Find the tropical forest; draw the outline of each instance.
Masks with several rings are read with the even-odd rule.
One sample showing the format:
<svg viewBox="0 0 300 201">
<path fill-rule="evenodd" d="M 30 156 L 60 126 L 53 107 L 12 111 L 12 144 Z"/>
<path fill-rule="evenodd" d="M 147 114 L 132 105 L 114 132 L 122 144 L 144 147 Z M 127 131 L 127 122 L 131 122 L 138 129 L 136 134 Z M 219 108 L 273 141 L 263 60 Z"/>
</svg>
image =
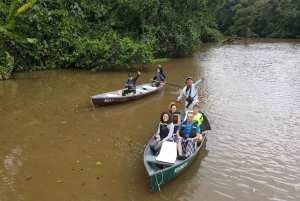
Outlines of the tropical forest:
<svg viewBox="0 0 300 201">
<path fill-rule="evenodd" d="M 246 38 L 250 37 L 291 38 L 300 38 L 300 0 L 294 0 L 169 0 L 51 0 L 0 0 L 0 77 L 8 79 L 14 71 L 27 71 L 66 68 L 80 68 L 95 71 L 108 71 L 125 69 L 129 66 L 149 64 L 158 58 L 176 58 L 185 57 L 192 54 L 196 46 L 202 43 L 213 43 L 222 42 L 225 37 L 235 37 Z"/>
</svg>

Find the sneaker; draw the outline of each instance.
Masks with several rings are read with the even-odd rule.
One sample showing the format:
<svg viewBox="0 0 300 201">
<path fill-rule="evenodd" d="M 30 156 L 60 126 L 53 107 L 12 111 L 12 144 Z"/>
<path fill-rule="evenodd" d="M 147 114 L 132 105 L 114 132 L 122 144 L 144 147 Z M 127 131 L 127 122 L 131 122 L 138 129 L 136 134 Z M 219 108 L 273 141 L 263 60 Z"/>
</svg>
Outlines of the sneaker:
<svg viewBox="0 0 300 201">
<path fill-rule="evenodd" d="M 183 160 L 182 157 L 184 156 L 178 155 L 177 158 L 179 160 Z"/>
</svg>

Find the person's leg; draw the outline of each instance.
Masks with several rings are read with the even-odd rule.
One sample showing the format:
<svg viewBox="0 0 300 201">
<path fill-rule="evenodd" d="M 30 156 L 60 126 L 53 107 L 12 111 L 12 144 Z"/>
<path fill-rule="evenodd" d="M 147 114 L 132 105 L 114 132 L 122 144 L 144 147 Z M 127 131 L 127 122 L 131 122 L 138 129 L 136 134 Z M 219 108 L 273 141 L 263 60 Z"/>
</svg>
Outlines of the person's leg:
<svg viewBox="0 0 300 201">
<path fill-rule="evenodd" d="M 185 147 L 185 151 L 186 155 L 184 156 L 188 157 L 192 155 L 195 151 L 196 141 L 192 139 L 188 139 L 187 142 L 186 146 Z"/>
<path fill-rule="evenodd" d="M 182 144 L 182 156 L 185 156 L 182 158 L 185 159 L 184 157 L 187 157 L 187 151 L 188 139 L 185 139 Z"/>
<path fill-rule="evenodd" d="M 200 135 L 199 133 L 199 136 L 198 134 L 196 139 L 197 143 L 201 143 L 203 138 L 201 133 Z"/>
<path fill-rule="evenodd" d="M 164 142 L 159 142 L 161 143 L 156 143 L 158 144 L 154 147 L 154 151 L 159 152 L 162 146 L 162 143 Z"/>
<path fill-rule="evenodd" d="M 182 143 L 181 145 L 183 138 L 177 138 L 176 140 L 177 146 L 177 150 L 179 155 L 182 155 Z"/>
<path fill-rule="evenodd" d="M 182 138 L 177 138 L 176 142 L 177 144 L 177 148 L 178 154 L 177 159 L 182 160 L 182 143 L 184 139 Z"/>
<path fill-rule="evenodd" d="M 150 144 L 150 147 L 153 151 L 155 147 L 158 143 L 157 140 L 153 140 Z"/>
</svg>

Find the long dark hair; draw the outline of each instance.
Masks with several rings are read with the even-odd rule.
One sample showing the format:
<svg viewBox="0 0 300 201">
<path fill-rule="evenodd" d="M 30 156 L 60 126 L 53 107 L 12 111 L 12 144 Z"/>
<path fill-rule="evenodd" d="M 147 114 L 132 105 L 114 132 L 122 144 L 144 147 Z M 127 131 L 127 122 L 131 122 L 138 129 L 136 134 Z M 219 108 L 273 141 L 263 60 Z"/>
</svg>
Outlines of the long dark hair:
<svg viewBox="0 0 300 201">
<path fill-rule="evenodd" d="M 161 113 L 160 117 L 160 121 L 163 121 L 163 117 L 166 113 L 169 117 L 169 118 L 167 122 L 167 124 L 171 124 L 173 121 L 172 116 L 169 112 L 165 111 Z"/>
</svg>

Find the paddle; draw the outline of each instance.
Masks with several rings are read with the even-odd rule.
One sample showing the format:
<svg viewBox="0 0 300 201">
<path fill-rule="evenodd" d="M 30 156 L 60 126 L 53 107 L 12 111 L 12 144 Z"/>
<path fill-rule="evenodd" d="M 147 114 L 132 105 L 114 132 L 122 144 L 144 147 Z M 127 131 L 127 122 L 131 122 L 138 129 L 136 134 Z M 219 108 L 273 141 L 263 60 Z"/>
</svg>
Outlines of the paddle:
<svg viewBox="0 0 300 201">
<path fill-rule="evenodd" d="M 175 83 L 171 83 L 165 82 L 163 83 L 168 84 L 172 86 L 179 87 L 180 87 L 180 85 Z M 151 78 L 151 81 L 160 82 L 164 82 L 162 81 L 152 80 Z"/>
</svg>

